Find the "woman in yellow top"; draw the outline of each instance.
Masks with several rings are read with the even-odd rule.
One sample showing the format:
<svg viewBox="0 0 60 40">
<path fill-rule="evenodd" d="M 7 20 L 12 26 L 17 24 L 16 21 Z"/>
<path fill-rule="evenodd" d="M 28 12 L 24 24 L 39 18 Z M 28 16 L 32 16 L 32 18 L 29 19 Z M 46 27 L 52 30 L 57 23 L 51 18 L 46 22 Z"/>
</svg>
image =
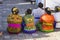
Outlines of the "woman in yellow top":
<svg viewBox="0 0 60 40">
<path fill-rule="evenodd" d="M 7 28 L 9 33 L 18 33 L 22 30 L 21 29 L 22 17 L 18 14 L 19 12 L 18 8 L 14 7 L 12 9 L 12 14 L 9 15 L 7 19 L 8 24 L 8 28 Z"/>
</svg>

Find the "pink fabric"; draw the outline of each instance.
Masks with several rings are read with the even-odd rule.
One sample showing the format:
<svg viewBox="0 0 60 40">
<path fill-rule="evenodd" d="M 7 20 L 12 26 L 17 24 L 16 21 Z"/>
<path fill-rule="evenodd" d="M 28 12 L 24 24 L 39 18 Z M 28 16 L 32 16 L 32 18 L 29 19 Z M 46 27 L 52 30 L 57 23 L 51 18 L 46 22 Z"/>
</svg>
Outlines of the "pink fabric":
<svg viewBox="0 0 60 40">
<path fill-rule="evenodd" d="M 21 26 L 21 24 L 8 24 L 9 27 L 18 28 L 22 27 Z"/>
</svg>

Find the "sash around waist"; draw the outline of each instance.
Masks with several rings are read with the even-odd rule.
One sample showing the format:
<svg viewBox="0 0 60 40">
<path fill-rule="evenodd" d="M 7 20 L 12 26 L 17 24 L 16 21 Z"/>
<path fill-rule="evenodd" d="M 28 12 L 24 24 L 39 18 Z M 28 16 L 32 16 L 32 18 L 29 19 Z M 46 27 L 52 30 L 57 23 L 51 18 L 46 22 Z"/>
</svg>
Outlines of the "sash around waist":
<svg viewBox="0 0 60 40">
<path fill-rule="evenodd" d="M 9 28 L 10 27 L 18 28 L 21 27 L 21 24 L 8 24 Z"/>
<path fill-rule="evenodd" d="M 40 17 L 35 17 L 35 19 L 40 19 Z"/>
<path fill-rule="evenodd" d="M 44 23 L 43 21 L 43 25 L 53 26 L 52 25 L 54 24 L 50 23 Z"/>
</svg>

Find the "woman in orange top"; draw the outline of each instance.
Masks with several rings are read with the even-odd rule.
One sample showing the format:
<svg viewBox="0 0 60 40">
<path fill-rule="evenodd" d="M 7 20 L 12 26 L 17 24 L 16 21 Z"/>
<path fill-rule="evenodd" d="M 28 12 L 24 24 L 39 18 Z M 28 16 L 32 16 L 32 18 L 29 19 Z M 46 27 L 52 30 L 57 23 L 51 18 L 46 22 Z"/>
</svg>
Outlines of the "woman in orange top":
<svg viewBox="0 0 60 40">
<path fill-rule="evenodd" d="M 45 8 L 46 13 L 41 16 L 40 21 L 42 23 L 42 27 L 40 27 L 41 31 L 46 32 L 50 32 L 54 31 L 54 25 L 53 27 L 54 21 L 54 17 L 55 16 L 51 15 L 51 11 L 50 8 Z"/>
</svg>

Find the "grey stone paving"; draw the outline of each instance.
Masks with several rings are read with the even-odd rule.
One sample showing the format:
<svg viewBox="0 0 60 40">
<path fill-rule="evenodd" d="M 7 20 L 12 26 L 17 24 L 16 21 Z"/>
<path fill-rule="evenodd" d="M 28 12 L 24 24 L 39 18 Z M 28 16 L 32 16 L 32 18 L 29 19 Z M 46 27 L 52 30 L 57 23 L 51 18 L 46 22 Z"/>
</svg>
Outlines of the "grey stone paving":
<svg viewBox="0 0 60 40">
<path fill-rule="evenodd" d="M 59 40 L 58 37 L 60 37 L 59 33 L 60 34 L 60 29 L 57 29 L 54 32 L 51 32 L 51 33 L 44 33 L 44 32 L 37 31 L 36 33 L 32 34 L 19 33 L 19 34 L 10 34 L 7 31 L 4 31 L 4 34 L 2 36 L 0 36 L 0 40 L 25 40 L 26 39 L 26 40 L 29 39 L 32 40 L 32 39 L 34 40 L 35 39 L 38 40 L 38 39 L 40 40 L 41 39 L 41 40 L 44 40 L 44 39 L 47 40 L 48 39 L 51 40 L 50 38 L 54 39 L 55 38 L 55 40 L 57 39 Z M 39 38 L 41 38 L 39 39 Z"/>
<path fill-rule="evenodd" d="M 20 3 L 29 2 L 31 0 L 3 0 L 3 3 L 6 4 L 13 4 Z"/>
</svg>

